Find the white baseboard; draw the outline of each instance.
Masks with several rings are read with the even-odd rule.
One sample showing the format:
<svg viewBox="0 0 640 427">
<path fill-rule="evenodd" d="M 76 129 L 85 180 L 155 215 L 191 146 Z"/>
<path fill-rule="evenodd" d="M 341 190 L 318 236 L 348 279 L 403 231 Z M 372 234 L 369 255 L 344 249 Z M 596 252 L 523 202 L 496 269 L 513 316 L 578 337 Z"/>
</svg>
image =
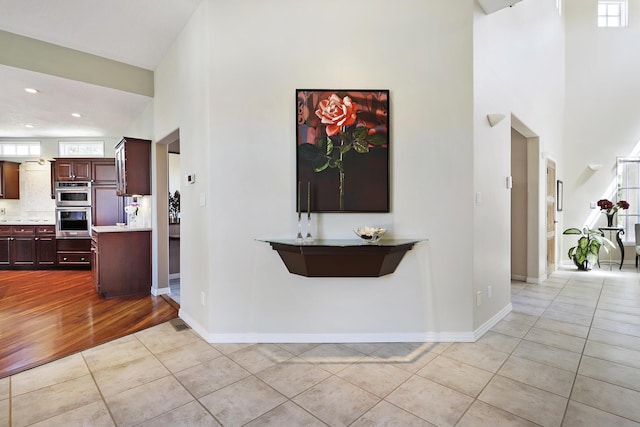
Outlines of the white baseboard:
<svg viewBox="0 0 640 427">
<path fill-rule="evenodd" d="M 171 293 L 170 292 L 170 288 L 169 287 L 159 288 L 153 288 L 152 286 L 151 290 L 151 294 L 155 296 L 158 296 Z"/>
<path fill-rule="evenodd" d="M 180 274 L 179 272 L 177 273 L 173 273 L 169 274 L 169 280 L 175 279 L 179 279 L 180 278 Z"/>
<path fill-rule="evenodd" d="M 426 332 L 404 333 L 356 333 L 352 334 L 334 333 L 309 334 L 287 333 L 232 333 L 228 334 L 208 333 L 206 329 L 181 308 L 178 316 L 185 321 L 191 328 L 207 342 L 220 344 L 225 343 L 375 343 L 410 342 L 475 342 L 496 324 L 512 311 L 512 307 L 509 303 L 498 313 L 473 332 Z"/>
<path fill-rule="evenodd" d="M 481 338 L 484 334 L 488 331 L 500 321 L 512 311 L 512 303 L 509 303 L 501 310 L 490 319 L 474 331 L 474 342 Z"/>
</svg>

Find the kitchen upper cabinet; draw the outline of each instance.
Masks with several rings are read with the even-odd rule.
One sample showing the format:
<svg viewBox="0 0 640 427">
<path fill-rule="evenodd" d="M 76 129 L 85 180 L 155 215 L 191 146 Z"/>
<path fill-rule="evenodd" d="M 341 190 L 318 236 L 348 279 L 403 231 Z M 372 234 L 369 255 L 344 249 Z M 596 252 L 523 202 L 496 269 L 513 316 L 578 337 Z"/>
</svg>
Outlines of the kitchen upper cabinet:
<svg viewBox="0 0 640 427">
<path fill-rule="evenodd" d="M 6 161 L 0 161 L 0 198 L 5 199 L 20 199 L 19 184 L 19 163 Z"/>
<path fill-rule="evenodd" d="M 92 193 L 92 225 L 102 226 L 111 225 L 115 225 L 119 222 L 124 222 L 124 200 L 116 194 L 116 190 L 115 185 L 108 186 L 106 185 L 99 186 L 94 184 L 91 189 Z"/>
<path fill-rule="evenodd" d="M 91 181 L 92 177 L 91 172 L 91 159 L 78 159 L 58 158 L 52 165 L 55 169 L 54 176 L 56 181 Z"/>
<path fill-rule="evenodd" d="M 95 159 L 91 161 L 91 168 L 92 172 L 91 174 L 94 185 L 116 185 L 116 177 L 115 158 L 105 158 L 103 159 Z"/>
<path fill-rule="evenodd" d="M 116 171 L 114 158 L 105 158 L 92 161 L 92 173 L 93 181 L 91 189 L 92 193 L 92 205 L 93 209 L 92 216 L 92 225 L 114 225 L 119 222 L 124 222 L 124 200 L 116 194 Z"/>
<path fill-rule="evenodd" d="M 147 140 L 125 137 L 116 146 L 115 158 L 116 164 L 116 188 L 118 196 L 151 195 L 151 141 Z"/>
</svg>

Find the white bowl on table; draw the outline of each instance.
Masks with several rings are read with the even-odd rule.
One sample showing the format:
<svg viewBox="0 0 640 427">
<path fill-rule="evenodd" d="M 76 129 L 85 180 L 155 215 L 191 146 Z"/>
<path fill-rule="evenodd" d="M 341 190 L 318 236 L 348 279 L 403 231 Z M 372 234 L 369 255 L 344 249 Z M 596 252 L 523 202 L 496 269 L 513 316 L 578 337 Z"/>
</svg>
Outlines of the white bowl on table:
<svg viewBox="0 0 640 427">
<path fill-rule="evenodd" d="M 355 229 L 354 230 L 355 234 L 359 236 L 364 242 L 369 243 L 375 243 L 379 241 L 386 232 L 386 228 L 370 227 L 360 227 Z"/>
</svg>

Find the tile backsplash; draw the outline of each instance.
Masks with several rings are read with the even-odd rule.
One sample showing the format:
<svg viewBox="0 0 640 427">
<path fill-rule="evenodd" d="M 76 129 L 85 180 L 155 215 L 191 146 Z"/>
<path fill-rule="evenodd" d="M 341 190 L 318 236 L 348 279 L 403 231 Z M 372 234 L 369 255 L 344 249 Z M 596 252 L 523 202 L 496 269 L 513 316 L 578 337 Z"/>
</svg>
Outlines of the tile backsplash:
<svg viewBox="0 0 640 427">
<path fill-rule="evenodd" d="M 55 202 L 51 197 L 51 167 L 48 161 L 43 166 L 35 162 L 28 162 L 20 164 L 20 199 L 16 200 L 6 200 L 0 199 L 0 207 L 5 209 L 4 217 L 54 218 L 55 214 Z"/>
</svg>

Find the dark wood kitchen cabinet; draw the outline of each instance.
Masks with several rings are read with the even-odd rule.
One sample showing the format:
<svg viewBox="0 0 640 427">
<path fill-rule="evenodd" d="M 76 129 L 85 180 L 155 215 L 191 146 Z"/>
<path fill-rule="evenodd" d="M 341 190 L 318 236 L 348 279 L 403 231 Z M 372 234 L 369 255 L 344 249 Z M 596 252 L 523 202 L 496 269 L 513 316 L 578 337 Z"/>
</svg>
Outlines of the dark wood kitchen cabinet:
<svg viewBox="0 0 640 427">
<path fill-rule="evenodd" d="M 151 141 L 149 140 L 125 137 L 117 144 L 115 149 L 116 169 L 116 188 L 118 196 L 151 195 Z"/>
<path fill-rule="evenodd" d="M 115 158 L 102 158 L 100 159 L 95 159 L 91 161 L 91 173 L 93 185 L 109 185 L 116 186 L 116 177 Z"/>
<path fill-rule="evenodd" d="M 11 263 L 11 226 L 4 226 L 0 225 L 0 266 L 9 266 Z"/>
<path fill-rule="evenodd" d="M 92 174 L 93 180 L 91 189 L 92 193 L 92 205 L 93 209 L 92 216 L 92 225 L 102 226 L 105 225 L 114 225 L 119 222 L 124 222 L 124 200 L 116 194 L 116 171 L 114 158 L 105 158 L 103 159 L 97 159 L 92 161 Z"/>
<path fill-rule="evenodd" d="M 20 199 L 19 182 L 19 163 L 6 161 L 0 161 L 0 199 Z"/>
<path fill-rule="evenodd" d="M 56 243 L 57 249 L 57 263 L 59 267 L 73 267 L 86 268 L 91 266 L 91 238 L 83 238 L 77 239 L 73 239 L 57 239 Z"/>
<path fill-rule="evenodd" d="M 120 222 L 124 222 L 124 201 L 122 197 L 118 197 L 114 186 L 92 186 L 92 225 L 96 225 L 100 226 L 105 225 L 114 225 Z"/>
<path fill-rule="evenodd" d="M 55 181 L 91 181 L 92 178 L 91 173 L 91 159 L 80 159 L 58 158 L 52 163 L 52 167 L 54 167 L 54 177 Z"/>
<path fill-rule="evenodd" d="M 6 226 L 0 226 L 0 265 L 11 268 L 16 267 L 31 267 L 35 266 L 36 257 L 34 236 L 35 234 L 35 226 L 14 226 L 8 225 Z"/>
<path fill-rule="evenodd" d="M 7 269 L 22 269 L 26 268 L 33 269 L 42 269 L 52 268 L 57 265 L 56 252 L 56 238 L 54 225 L 8 225 L 4 226 L 0 226 L 0 267 L 4 267 Z"/>
<path fill-rule="evenodd" d="M 91 240 L 92 262 L 92 277 L 96 292 L 105 298 L 108 298 L 150 293 L 151 285 L 151 231 L 147 229 L 140 229 L 114 230 L 116 227 L 94 227 Z M 110 231 L 95 231 L 97 230 L 112 230 Z"/>
<path fill-rule="evenodd" d="M 57 250 L 55 229 L 55 225 L 42 225 L 40 226 L 35 226 L 35 239 L 36 261 L 36 265 L 39 267 L 51 267 L 57 265 Z"/>
</svg>

